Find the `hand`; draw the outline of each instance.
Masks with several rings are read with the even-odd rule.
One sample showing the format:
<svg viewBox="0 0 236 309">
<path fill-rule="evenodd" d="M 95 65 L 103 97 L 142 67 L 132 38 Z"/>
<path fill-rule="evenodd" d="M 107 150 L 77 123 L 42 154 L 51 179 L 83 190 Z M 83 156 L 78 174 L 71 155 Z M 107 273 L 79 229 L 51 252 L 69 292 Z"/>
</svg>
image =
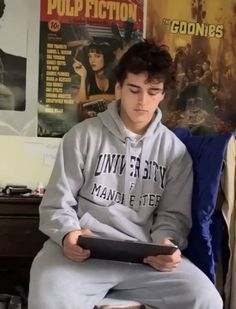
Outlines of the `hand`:
<svg viewBox="0 0 236 309">
<path fill-rule="evenodd" d="M 81 262 L 89 258 L 90 254 L 90 250 L 86 250 L 79 246 L 77 244 L 78 237 L 81 235 L 92 235 L 92 232 L 88 229 L 84 229 L 86 230 L 75 230 L 68 233 L 65 237 L 63 243 L 63 252 L 65 256 L 73 261 L 77 262 Z"/>
<path fill-rule="evenodd" d="M 170 272 L 174 270 L 179 264 L 181 260 L 181 252 L 178 248 L 172 255 L 166 255 L 150 256 L 144 259 L 144 263 L 148 264 L 158 271 L 166 272 Z M 173 245 L 173 243 L 168 239 L 164 239 L 161 243 L 161 244 L 168 245 Z"/>
<path fill-rule="evenodd" d="M 86 69 L 81 62 L 77 61 L 79 60 L 74 59 L 73 67 L 76 74 L 77 74 L 81 77 L 82 77 L 86 78 L 87 74 L 87 70 Z"/>
</svg>

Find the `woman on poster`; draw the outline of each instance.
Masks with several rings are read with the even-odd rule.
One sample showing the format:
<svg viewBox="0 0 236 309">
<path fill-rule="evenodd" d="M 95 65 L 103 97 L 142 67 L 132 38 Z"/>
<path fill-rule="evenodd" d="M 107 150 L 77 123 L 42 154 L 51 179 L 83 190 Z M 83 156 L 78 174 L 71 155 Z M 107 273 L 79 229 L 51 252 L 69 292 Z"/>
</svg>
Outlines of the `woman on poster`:
<svg viewBox="0 0 236 309">
<path fill-rule="evenodd" d="M 105 42 L 93 42 L 88 46 L 84 47 L 84 60 L 82 61 L 75 58 L 74 61 L 73 66 L 75 73 L 80 76 L 80 85 L 79 89 L 75 92 L 73 96 L 76 103 L 83 103 L 89 101 L 93 101 L 102 100 L 106 102 L 112 101 L 115 97 L 115 86 L 116 82 L 111 72 L 113 66 L 114 56 L 112 49 L 109 43 Z"/>
</svg>

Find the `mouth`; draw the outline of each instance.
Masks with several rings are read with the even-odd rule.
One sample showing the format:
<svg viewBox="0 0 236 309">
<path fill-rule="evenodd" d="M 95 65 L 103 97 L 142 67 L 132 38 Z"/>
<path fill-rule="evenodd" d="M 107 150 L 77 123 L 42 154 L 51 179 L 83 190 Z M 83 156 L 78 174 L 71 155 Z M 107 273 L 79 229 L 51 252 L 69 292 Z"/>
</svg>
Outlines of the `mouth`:
<svg viewBox="0 0 236 309">
<path fill-rule="evenodd" d="M 147 113 L 148 111 L 144 109 L 134 109 L 135 112 L 143 113 Z"/>
</svg>

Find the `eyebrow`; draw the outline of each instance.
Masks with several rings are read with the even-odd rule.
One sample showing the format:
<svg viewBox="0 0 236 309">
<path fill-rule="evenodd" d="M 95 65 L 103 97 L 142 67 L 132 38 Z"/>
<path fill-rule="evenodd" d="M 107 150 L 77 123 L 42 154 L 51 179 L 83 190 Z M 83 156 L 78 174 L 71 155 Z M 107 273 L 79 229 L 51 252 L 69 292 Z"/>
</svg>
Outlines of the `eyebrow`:
<svg viewBox="0 0 236 309">
<path fill-rule="evenodd" d="M 136 88 L 140 88 L 140 87 L 136 85 L 131 83 L 127 83 L 127 86 L 135 87 Z"/>
<path fill-rule="evenodd" d="M 153 86 L 148 89 L 155 90 L 160 90 L 162 91 L 165 90 L 161 87 L 157 86 Z M 134 87 L 138 89 L 142 88 L 141 87 L 137 85 L 131 83 L 127 83 L 127 86 Z"/>
</svg>

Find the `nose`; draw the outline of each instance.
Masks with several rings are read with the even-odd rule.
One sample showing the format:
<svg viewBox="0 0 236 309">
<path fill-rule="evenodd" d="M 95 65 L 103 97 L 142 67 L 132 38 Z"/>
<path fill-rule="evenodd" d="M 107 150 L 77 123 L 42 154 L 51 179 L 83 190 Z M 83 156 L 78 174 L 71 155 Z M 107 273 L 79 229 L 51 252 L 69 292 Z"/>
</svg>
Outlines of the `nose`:
<svg viewBox="0 0 236 309">
<path fill-rule="evenodd" d="M 95 57 L 92 55 L 90 55 L 89 58 L 90 63 L 96 62 L 95 61 Z"/>
<path fill-rule="evenodd" d="M 141 106 L 143 106 L 145 102 L 145 96 L 146 98 L 145 92 L 140 92 L 138 96 L 138 104 Z"/>
</svg>

